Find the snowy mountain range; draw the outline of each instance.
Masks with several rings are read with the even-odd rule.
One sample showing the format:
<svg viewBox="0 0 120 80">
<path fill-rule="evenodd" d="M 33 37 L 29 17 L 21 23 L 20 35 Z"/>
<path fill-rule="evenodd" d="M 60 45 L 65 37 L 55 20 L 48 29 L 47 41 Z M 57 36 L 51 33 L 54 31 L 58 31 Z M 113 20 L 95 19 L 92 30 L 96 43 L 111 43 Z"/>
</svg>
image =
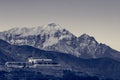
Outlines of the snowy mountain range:
<svg viewBox="0 0 120 80">
<path fill-rule="evenodd" d="M 32 46 L 36 48 L 43 49 L 41 50 L 53 51 L 60 52 L 73 55 L 77 57 L 85 58 L 89 59 L 90 58 L 101 58 L 106 57 L 118 60 L 120 60 L 120 52 L 117 51 L 104 44 L 100 43 L 97 42 L 94 37 L 90 36 L 86 34 L 84 34 L 79 37 L 77 37 L 67 30 L 63 28 L 58 24 L 53 23 L 49 23 L 49 24 L 37 27 L 29 28 L 14 28 L 7 31 L 1 32 L 0 33 L 0 39 L 4 40 L 11 44 L 18 45 L 27 45 Z"/>
</svg>

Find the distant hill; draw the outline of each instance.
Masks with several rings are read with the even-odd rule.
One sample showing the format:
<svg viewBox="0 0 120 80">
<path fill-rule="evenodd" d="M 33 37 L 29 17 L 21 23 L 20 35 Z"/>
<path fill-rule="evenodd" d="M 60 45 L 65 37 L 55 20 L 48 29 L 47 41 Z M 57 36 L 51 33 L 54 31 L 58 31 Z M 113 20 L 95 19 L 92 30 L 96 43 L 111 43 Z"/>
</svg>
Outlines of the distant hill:
<svg viewBox="0 0 120 80">
<path fill-rule="evenodd" d="M 7 41 L 0 40 L 0 63 L 3 64 L 7 61 L 26 61 L 28 58 L 33 56 L 33 57 L 50 58 L 54 60 L 55 61 L 56 61 L 61 64 L 61 67 L 65 69 L 69 68 L 70 69 L 77 74 L 80 74 L 78 73 L 82 72 L 91 76 L 106 77 L 115 78 L 119 78 L 120 80 L 120 62 L 109 58 L 105 58 L 91 59 L 84 59 L 68 54 L 58 52 L 48 51 L 40 50 L 40 49 L 29 46 L 25 46 L 25 45 L 22 46 L 12 45 L 6 42 Z"/>
</svg>

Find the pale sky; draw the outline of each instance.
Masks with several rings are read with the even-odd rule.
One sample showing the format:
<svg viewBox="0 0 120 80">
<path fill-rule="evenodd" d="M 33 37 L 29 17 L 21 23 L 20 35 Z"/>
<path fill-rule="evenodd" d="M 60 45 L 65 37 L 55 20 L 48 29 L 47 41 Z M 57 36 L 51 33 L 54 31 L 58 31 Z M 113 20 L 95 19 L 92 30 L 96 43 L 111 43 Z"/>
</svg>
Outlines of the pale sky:
<svg viewBox="0 0 120 80">
<path fill-rule="evenodd" d="M 8 30 L 9 29 L 15 27 L 33 27 L 43 25 L 48 23 L 52 21 L 58 24 L 72 32 L 74 35 L 79 36 L 84 33 L 88 33 L 87 34 L 95 37 L 98 42 L 104 43 L 110 46 L 115 49 L 120 51 L 120 8 L 120 0 L 0 0 L 0 31 Z"/>
</svg>

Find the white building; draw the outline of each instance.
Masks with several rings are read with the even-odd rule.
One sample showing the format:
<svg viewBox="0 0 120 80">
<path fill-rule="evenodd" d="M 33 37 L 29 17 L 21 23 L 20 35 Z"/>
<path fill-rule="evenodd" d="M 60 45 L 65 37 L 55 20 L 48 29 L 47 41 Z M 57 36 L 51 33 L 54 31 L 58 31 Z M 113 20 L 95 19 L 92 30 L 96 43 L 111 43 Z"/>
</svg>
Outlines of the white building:
<svg viewBox="0 0 120 80">
<path fill-rule="evenodd" d="M 38 68 L 43 67 L 56 67 L 61 66 L 61 65 L 55 62 L 51 59 L 42 59 L 39 57 L 30 57 L 29 59 L 28 57 L 28 62 L 7 62 L 5 63 L 6 67 L 17 68 L 35 68 L 40 67 Z"/>
<path fill-rule="evenodd" d="M 5 65 L 6 67 L 13 68 L 23 68 L 28 67 L 29 63 L 27 62 L 6 62 Z"/>
<path fill-rule="evenodd" d="M 39 57 L 32 57 L 28 58 L 28 60 L 29 63 L 33 63 L 44 62 L 52 62 L 52 59 L 42 59 Z"/>
<path fill-rule="evenodd" d="M 59 66 L 61 65 L 55 62 L 51 59 L 42 59 L 39 57 L 30 57 L 28 60 L 29 63 L 33 64 L 33 67 L 37 67 L 46 66 L 47 68 L 47 66 L 51 67 L 49 66 L 54 67 L 52 66 L 56 67 L 54 66 Z"/>
</svg>

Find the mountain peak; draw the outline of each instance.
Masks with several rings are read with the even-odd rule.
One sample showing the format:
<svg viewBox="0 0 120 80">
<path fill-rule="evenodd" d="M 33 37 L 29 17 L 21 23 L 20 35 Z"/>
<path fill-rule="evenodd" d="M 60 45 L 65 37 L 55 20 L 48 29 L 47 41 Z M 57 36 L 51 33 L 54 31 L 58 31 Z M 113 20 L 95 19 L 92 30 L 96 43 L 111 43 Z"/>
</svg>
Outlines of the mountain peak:
<svg viewBox="0 0 120 80">
<path fill-rule="evenodd" d="M 63 29 L 60 25 L 53 22 L 49 23 L 43 27 L 46 29 L 53 30 L 62 30 Z"/>
<path fill-rule="evenodd" d="M 80 43 L 84 43 L 89 45 L 90 44 L 95 44 L 95 45 L 99 43 L 95 40 L 95 38 L 86 34 L 82 34 L 84 35 L 81 35 L 78 39 Z"/>
<path fill-rule="evenodd" d="M 45 25 L 36 27 L 29 28 L 29 27 L 16 28 L 13 28 L 7 31 L 3 31 L 6 33 L 4 34 L 17 35 L 25 36 L 32 35 L 37 35 L 42 34 L 40 35 L 49 34 L 53 34 L 58 31 L 62 31 L 63 29 L 60 25 L 52 22 Z"/>
<path fill-rule="evenodd" d="M 65 53 L 77 56 L 78 57 L 80 56 L 84 58 L 95 58 L 100 56 L 98 55 L 101 55 L 111 53 L 110 55 L 114 53 L 109 52 L 107 47 L 99 44 L 95 39 L 94 37 L 87 34 L 83 34 L 79 37 L 74 36 L 72 33 L 67 30 L 63 28 L 58 24 L 51 22 L 53 23 L 51 23 L 41 26 L 30 28 L 14 28 L 10 30 L 6 31 L 0 33 L 0 39 L 2 39 L 12 44 L 17 45 L 27 45 L 32 46 L 37 48 L 46 50 L 51 51 L 56 51 Z"/>
<path fill-rule="evenodd" d="M 80 38 L 82 38 L 86 39 L 92 37 L 85 33 L 81 35 Z"/>
<path fill-rule="evenodd" d="M 51 22 L 53 23 L 49 23 L 48 26 L 50 27 L 54 27 L 58 26 L 58 24 Z"/>
</svg>

